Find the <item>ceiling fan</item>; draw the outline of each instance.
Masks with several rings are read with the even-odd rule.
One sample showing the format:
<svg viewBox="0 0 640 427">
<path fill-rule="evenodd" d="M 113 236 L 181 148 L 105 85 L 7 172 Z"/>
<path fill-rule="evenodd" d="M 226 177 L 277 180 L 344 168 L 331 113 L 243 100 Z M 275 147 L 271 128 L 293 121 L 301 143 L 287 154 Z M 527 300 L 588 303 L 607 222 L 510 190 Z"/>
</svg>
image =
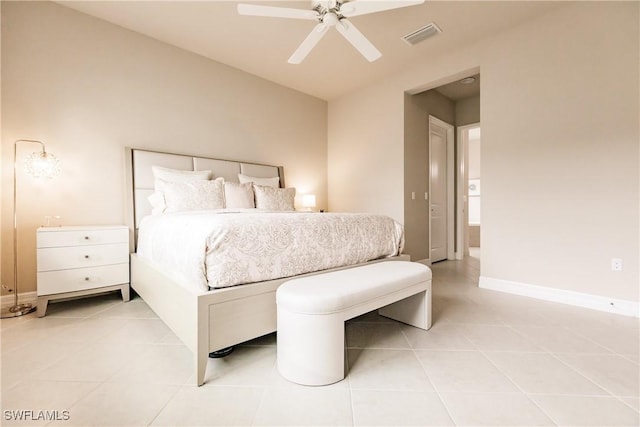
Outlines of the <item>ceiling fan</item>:
<svg viewBox="0 0 640 427">
<path fill-rule="evenodd" d="M 383 56 L 380 52 L 347 18 L 399 8 L 416 5 L 424 3 L 425 0 L 313 0 L 310 10 L 247 4 L 238 4 L 238 13 L 243 15 L 311 20 L 319 21 L 316 26 L 287 61 L 292 64 L 300 64 L 326 33 L 330 27 L 335 27 L 368 61 L 372 62 Z"/>
</svg>

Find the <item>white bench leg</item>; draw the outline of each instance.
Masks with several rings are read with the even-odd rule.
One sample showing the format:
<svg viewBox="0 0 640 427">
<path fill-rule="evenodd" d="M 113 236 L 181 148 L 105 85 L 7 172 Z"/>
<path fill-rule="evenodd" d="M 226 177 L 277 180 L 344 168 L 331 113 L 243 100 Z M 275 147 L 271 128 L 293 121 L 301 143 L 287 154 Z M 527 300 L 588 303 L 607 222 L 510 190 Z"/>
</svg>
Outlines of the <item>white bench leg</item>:
<svg viewBox="0 0 640 427">
<path fill-rule="evenodd" d="M 49 300 L 47 296 L 39 296 L 37 299 L 37 317 L 44 317 L 46 313 Z"/>
<path fill-rule="evenodd" d="M 430 281 L 427 290 L 381 308 L 377 311 L 380 315 L 420 328 L 426 330 L 430 329 L 432 321 L 431 298 L 431 283 Z"/>
<path fill-rule="evenodd" d="M 124 302 L 129 302 L 130 300 L 130 285 L 128 284 L 124 284 L 126 285 L 122 285 L 121 290 L 120 288 L 123 301 Z"/>
<path fill-rule="evenodd" d="M 277 359 L 278 369 L 281 375 L 290 381 L 304 385 L 328 385 L 344 379 L 344 321 L 342 317 L 330 314 L 324 315 L 307 315 L 294 313 L 278 308 L 277 317 Z"/>
</svg>

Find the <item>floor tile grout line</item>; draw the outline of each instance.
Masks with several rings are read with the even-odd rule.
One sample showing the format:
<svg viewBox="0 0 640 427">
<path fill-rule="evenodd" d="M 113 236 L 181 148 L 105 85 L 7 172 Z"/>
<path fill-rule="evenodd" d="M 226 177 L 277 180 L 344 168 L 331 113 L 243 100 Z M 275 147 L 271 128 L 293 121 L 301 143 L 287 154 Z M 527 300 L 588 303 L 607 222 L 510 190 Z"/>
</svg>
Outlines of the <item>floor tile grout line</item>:
<svg viewBox="0 0 640 427">
<path fill-rule="evenodd" d="M 50 302 L 47 311 L 53 307 L 66 302 L 91 302 L 95 303 L 94 307 L 98 310 L 93 313 L 85 316 L 69 316 L 71 317 L 86 318 L 90 318 L 98 314 L 110 309 L 123 303 L 122 299 L 118 295 L 118 298 L 113 298 L 110 300 L 105 298 L 93 298 L 81 297 L 76 299 L 62 300 L 54 302 Z M 88 307 L 84 306 L 79 309 L 82 310 L 89 310 L 93 307 L 86 308 Z M 65 316 L 57 316 L 53 315 L 52 317 L 67 317 Z M 100 305 L 106 305 L 106 307 L 100 307 Z M 73 310 L 74 306 L 70 309 Z M 103 297 L 106 295 L 101 295 Z"/>
<path fill-rule="evenodd" d="M 538 345 L 522 335 L 510 325 L 504 324 L 506 325 L 490 325 L 493 326 L 503 326 L 510 329 L 527 342 L 531 344 L 535 347 L 541 348 L 544 351 L 527 351 L 525 352 L 538 353 L 543 353 L 548 352 L 546 349 L 539 345 Z M 488 350 L 480 348 L 465 332 L 463 329 L 461 332 L 464 337 L 477 347 L 478 350 L 482 351 L 486 350 L 491 352 L 493 350 Z M 520 350 L 494 350 L 497 352 L 501 351 L 504 352 L 524 352 Z"/>
<path fill-rule="evenodd" d="M 28 339 L 23 338 L 23 333 L 29 331 L 22 331 L 21 336 L 19 340 L 21 344 L 20 344 L 14 348 L 7 351 L 3 348 L 1 353 L 5 354 L 22 349 L 30 344 L 33 341 Z M 54 327 L 51 329 L 59 329 L 49 336 L 47 335 L 46 339 L 50 339 L 54 338 L 58 335 L 62 334 L 70 325 L 62 325 L 59 327 Z M 7 338 L 3 334 L 2 341 L 5 342 L 2 347 L 6 346 L 6 342 Z M 43 340 L 43 338 L 38 338 L 35 340 Z M 41 328 L 40 331 L 44 331 Z M 9 340 L 13 340 L 10 337 Z"/>
<path fill-rule="evenodd" d="M 509 324 L 509 328 L 515 333 L 521 337 L 535 346 L 540 348 L 545 351 L 542 352 L 545 353 L 551 353 L 552 351 L 547 347 L 541 344 L 539 344 L 528 338 L 525 334 L 521 332 L 513 326 Z"/>
<path fill-rule="evenodd" d="M 356 426 L 355 413 L 353 394 L 353 389 L 351 381 L 351 376 L 349 375 L 351 368 L 348 355 L 348 348 L 346 345 L 346 341 L 347 337 L 345 332 L 345 345 L 344 354 L 346 378 L 344 379 L 347 381 L 348 385 L 350 401 L 351 415 L 352 426 Z M 346 329 L 346 324 L 345 327 Z"/>
<path fill-rule="evenodd" d="M 55 381 L 53 380 L 49 380 L 39 379 L 35 377 L 35 376 L 51 367 L 64 359 L 67 356 L 62 356 L 46 361 L 48 362 L 25 374 L 26 376 L 23 380 L 40 381 Z M 20 383 L 16 383 L 7 390 L 8 391 L 13 389 L 20 385 Z M 93 382 L 91 381 L 81 381 L 84 382 Z"/>
<path fill-rule="evenodd" d="M 629 361 L 634 364 L 640 367 L 640 361 L 633 360 L 633 359 L 629 357 L 629 354 L 618 354 L 626 360 Z"/>
<path fill-rule="evenodd" d="M 246 388 L 253 389 L 257 388 L 261 390 L 260 398 L 253 415 L 251 421 L 251 426 L 256 426 L 256 420 L 266 398 L 267 390 L 271 388 L 280 388 L 272 383 L 276 381 L 272 378 L 267 384 L 261 385 L 245 385 L 247 386 L 239 385 L 222 385 L 218 386 L 214 385 L 204 385 L 202 386 L 215 387 L 225 387 Z M 280 375 L 277 366 L 277 357 L 274 361 L 270 371 L 271 376 L 275 379 L 275 375 Z"/>
<path fill-rule="evenodd" d="M 450 409 L 446 404 L 439 390 L 431 380 L 428 373 L 423 364 L 415 349 L 411 348 L 412 351 L 427 379 L 432 387 L 434 391 L 444 408 L 449 418 L 454 426 L 458 425 L 455 420 Z M 409 344 L 411 343 L 402 328 L 400 330 Z"/>
<path fill-rule="evenodd" d="M 266 398 L 267 392 L 267 388 L 269 387 L 266 387 L 262 388 L 262 391 L 259 402 L 253 415 L 250 426 L 256 426 L 256 421 L 258 416 Z"/>
<path fill-rule="evenodd" d="M 410 347 L 401 347 L 403 348 L 395 347 L 359 347 L 351 346 L 349 347 L 345 347 L 345 349 L 352 350 L 379 350 L 400 351 L 410 351 L 413 349 Z"/>
<path fill-rule="evenodd" d="M 101 386 L 105 384 L 105 381 L 98 381 L 100 382 L 95 382 L 95 387 L 94 387 L 88 392 L 75 401 L 73 404 L 69 405 L 70 406 L 66 409 L 69 411 L 71 418 L 73 418 L 72 413 L 73 415 L 73 408 L 75 407 L 81 402 L 96 392 L 96 390 L 100 388 Z M 53 420 L 52 423 L 46 425 L 52 425 Z"/>
<path fill-rule="evenodd" d="M 616 397 L 616 395 L 605 387 L 600 384 L 595 380 L 591 378 L 585 374 L 575 367 L 558 357 L 558 355 L 554 353 L 549 353 L 553 358 L 579 375 L 590 382 L 591 382 L 606 392 L 611 396 Z"/>
<path fill-rule="evenodd" d="M 610 395 L 580 394 L 559 394 L 562 396 L 576 396 L 602 398 L 613 398 L 624 404 L 624 405 L 629 407 L 633 410 L 640 413 L 640 412 L 623 400 L 624 396 L 618 396 L 602 385 L 581 372 L 561 359 L 557 357 L 557 355 L 552 352 L 546 352 L 552 357 L 588 381 L 592 383 L 606 392 Z M 521 389 L 515 381 L 513 380 L 487 357 L 482 350 L 481 352 L 499 371 L 505 375 L 527 396 L 534 395 L 556 395 L 558 394 L 546 393 L 528 393 Z M 542 410 L 542 409 L 533 399 L 529 399 L 537 406 Z M 544 411 L 542 412 L 546 414 L 553 420 L 551 416 Z M 583 352 L 578 354 L 584 354 Z"/>
<path fill-rule="evenodd" d="M 577 330 L 572 330 L 570 329 L 571 332 L 593 343 L 610 351 L 611 353 L 619 355 L 623 357 L 624 357 L 624 355 L 607 346 L 602 344 L 583 334 L 582 334 Z M 567 329 L 569 328 L 563 327 Z"/>
<path fill-rule="evenodd" d="M 120 303 L 124 303 L 121 298 L 119 302 L 115 302 L 109 306 L 104 308 L 103 310 L 98 311 L 90 316 L 88 317 L 96 317 L 96 318 L 100 317 L 99 314 L 106 312 L 118 306 L 120 306 Z M 125 303 L 131 303 L 131 299 L 130 301 L 129 301 Z"/>
<path fill-rule="evenodd" d="M 175 387 L 175 391 L 172 394 L 166 401 L 162 407 L 157 412 L 146 425 L 147 425 L 147 427 L 152 425 L 153 423 L 169 404 L 171 402 L 175 399 L 179 392 L 183 389 L 184 385 L 180 385 L 180 386 Z"/>
<path fill-rule="evenodd" d="M 622 397 L 614 393 L 606 387 L 598 382 L 597 380 L 591 378 L 577 368 L 572 366 L 568 363 L 559 358 L 556 354 L 550 353 L 552 357 L 553 357 L 561 363 L 568 367 L 574 371 L 579 375 L 591 382 L 609 394 L 609 396 L 601 396 L 604 397 L 614 398 L 620 402 L 624 405 L 631 408 L 637 412 L 640 412 L 624 401 Z M 597 395 L 593 397 L 598 397 Z"/>
<path fill-rule="evenodd" d="M 541 411 L 541 413 L 548 417 L 556 426 L 562 425 L 557 421 L 534 400 L 530 397 L 528 393 L 510 376 L 504 371 L 492 360 L 486 355 L 484 351 L 480 350 L 480 352 L 486 360 L 488 360 L 490 364 L 492 364 L 496 370 L 506 377 L 530 402 Z"/>
</svg>

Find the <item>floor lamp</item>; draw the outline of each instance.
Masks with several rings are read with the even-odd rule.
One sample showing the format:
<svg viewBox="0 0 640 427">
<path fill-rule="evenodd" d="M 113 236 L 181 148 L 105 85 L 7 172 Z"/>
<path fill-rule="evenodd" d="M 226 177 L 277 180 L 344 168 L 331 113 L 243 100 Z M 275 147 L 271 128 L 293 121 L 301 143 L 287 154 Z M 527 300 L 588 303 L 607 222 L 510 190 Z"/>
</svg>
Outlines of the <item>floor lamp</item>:
<svg viewBox="0 0 640 427">
<path fill-rule="evenodd" d="M 22 139 L 14 142 L 13 159 L 13 264 L 13 282 L 14 304 L 1 312 L 1 318 L 18 317 L 34 311 L 36 307 L 29 303 L 21 304 L 18 301 L 18 274 L 17 237 L 18 233 L 17 226 L 17 208 L 16 204 L 17 196 L 16 186 L 17 180 L 16 174 L 17 164 L 17 146 L 21 143 L 35 143 L 41 145 L 41 151 L 35 152 L 28 156 L 25 160 L 25 171 L 30 175 L 36 178 L 51 178 L 57 175 L 60 169 L 59 160 L 52 154 L 46 151 L 44 143 L 40 141 Z"/>
</svg>

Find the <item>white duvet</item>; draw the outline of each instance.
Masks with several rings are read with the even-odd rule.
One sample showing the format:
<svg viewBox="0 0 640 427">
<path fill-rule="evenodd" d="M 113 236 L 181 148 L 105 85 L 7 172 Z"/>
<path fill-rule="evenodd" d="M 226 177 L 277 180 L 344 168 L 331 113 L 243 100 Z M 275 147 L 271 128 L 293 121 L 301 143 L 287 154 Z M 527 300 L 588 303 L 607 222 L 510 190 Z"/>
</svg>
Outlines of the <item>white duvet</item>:
<svg viewBox="0 0 640 427">
<path fill-rule="evenodd" d="M 241 211 L 236 210 L 202 211 L 186 212 L 144 217 L 139 228 L 137 253 L 140 257 L 150 260 L 185 283 L 201 291 L 292 276 L 300 274 L 364 262 L 374 259 L 399 255 L 403 249 L 404 239 L 402 226 L 389 217 L 370 214 L 309 213 L 293 212 L 271 212 L 252 209 Z"/>
</svg>

